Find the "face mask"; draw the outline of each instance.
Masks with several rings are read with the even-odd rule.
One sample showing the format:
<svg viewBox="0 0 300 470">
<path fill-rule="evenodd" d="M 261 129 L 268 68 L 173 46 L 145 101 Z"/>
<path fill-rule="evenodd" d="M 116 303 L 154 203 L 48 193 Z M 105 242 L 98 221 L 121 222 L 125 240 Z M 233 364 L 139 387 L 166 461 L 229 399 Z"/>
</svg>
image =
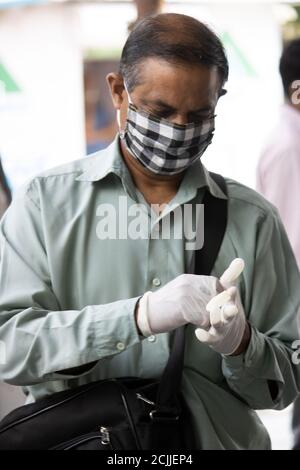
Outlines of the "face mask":
<svg viewBox="0 0 300 470">
<path fill-rule="evenodd" d="M 205 120 L 199 123 L 189 123 L 185 125 L 180 125 L 171 123 L 165 119 L 159 118 L 149 113 L 142 111 L 138 111 L 132 103 L 128 93 L 129 101 L 129 105 L 125 130 L 120 132 L 120 138 L 124 141 L 127 148 L 132 155 L 145 167 L 154 173 L 162 175 L 173 175 L 181 172 L 190 166 L 193 162 L 201 157 L 212 140 L 214 129 L 214 117 Z"/>
</svg>

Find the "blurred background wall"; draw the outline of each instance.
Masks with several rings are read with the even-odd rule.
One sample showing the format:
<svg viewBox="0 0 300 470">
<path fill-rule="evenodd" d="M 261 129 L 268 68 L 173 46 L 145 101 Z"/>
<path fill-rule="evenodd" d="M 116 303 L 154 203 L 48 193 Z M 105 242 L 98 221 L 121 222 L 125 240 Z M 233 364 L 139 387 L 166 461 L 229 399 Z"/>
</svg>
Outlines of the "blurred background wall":
<svg viewBox="0 0 300 470">
<path fill-rule="evenodd" d="M 77 10 L 64 5 L 47 5 L 2 9 L 0 4 L 0 80 L 2 82 L 2 92 L 0 96 L 0 152 L 6 172 L 13 188 L 17 187 L 33 174 L 47 167 L 57 165 L 69 159 L 74 159 L 85 152 L 83 89 L 83 61 L 78 32 L 80 28 Z"/>
</svg>

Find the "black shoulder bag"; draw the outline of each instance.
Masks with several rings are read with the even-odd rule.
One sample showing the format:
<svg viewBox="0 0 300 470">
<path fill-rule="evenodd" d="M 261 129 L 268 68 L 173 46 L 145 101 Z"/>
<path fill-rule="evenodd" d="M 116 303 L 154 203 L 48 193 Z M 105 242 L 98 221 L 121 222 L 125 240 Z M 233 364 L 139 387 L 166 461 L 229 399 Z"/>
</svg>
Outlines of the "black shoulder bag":
<svg viewBox="0 0 300 470">
<path fill-rule="evenodd" d="M 6 416 L 0 424 L 0 450 L 20 450 L 24 449 L 45 450 L 144 450 L 176 450 L 193 448 L 193 437 L 188 431 L 187 410 L 180 392 L 180 388 L 184 357 L 184 326 L 175 331 L 173 342 L 168 362 L 160 380 L 134 378 L 121 378 L 102 380 L 70 390 L 59 392 L 33 403 L 16 409 Z M 203 202 L 205 206 L 205 249 L 195 250 L 195 273 L 209 275 L 213 267 L 221 245 L 226 228 L 227 218 L 227 203 L 225 199 L 215 198 L 207 190 Z M 210 175 L 226 194 L 226 185 L 224 179 L 219 175 Z"/>
</svg>

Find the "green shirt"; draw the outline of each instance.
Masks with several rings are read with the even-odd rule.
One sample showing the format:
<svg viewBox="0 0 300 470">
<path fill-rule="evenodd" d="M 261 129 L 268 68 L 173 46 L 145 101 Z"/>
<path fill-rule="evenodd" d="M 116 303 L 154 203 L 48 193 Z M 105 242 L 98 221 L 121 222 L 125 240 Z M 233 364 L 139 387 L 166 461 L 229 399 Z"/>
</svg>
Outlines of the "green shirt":
<svg viewBox="0 0 300 470">
<path fill-rule="evenodd" d="M 185 239 L 150 237 L 158 221 L 154 221 L 146 236 L 135 239 L 123 237 L 99 239 L 100 208 L 105 204 L 113 205 L 121 217 L 120 198 L 130 206 L 143 202 L 148 218 L 151 210 L 135 187 L 120 153 L 118 139 L 108 148 L 91 156 L 48 171 L 34 178 L 18 192 L 1 223 L 0 339 L 6 346 L 6 363 L 0 366 L 0 380 L 23 387 L 29 402 L 59 391 L 104 378 L 127 376 L 154 377 L 160 375 L 168 358 L 171 334 L 162 334 L 145 339 L 139 336 L 134 319 L 134 308 L 139 297 L 148 290 L 155 290 L 182 273 L 192 271 L 192 252 L 185 249 Z M 208 449 L 266 449 L 271 445 L 268 435 L 254 409 L 281 409 L 291 403 L 300 389 L 300 368 L 292 362 L 293 341 L 298 339 L 297 319 L 300 303 L 300 277 L 287 237 L 275 209 L 254 191 L 227 178 L 229 215 L 227 230 L 212 274 L 219 277 L 236 256 L 245 259 L 245 267 L 239 286 L 246 315 L 251 325 L 251 341 L 245 353 L 235 357 L 223 357 L 196 339 L 193 325 L 188 325 L 186 332 L 186 348 L 182 388 L 187 403 L 190 409 L 198 447 Z M 162 218 L 178 206 L 201 203 L 206 187 L 215 197 L 226 198 L 199 160 L 187 170 L 176 195 L 163 214 Z M 79 369 L 71 374 L 58 372 L 95 362 L 90 368 Z"/>
</svg>

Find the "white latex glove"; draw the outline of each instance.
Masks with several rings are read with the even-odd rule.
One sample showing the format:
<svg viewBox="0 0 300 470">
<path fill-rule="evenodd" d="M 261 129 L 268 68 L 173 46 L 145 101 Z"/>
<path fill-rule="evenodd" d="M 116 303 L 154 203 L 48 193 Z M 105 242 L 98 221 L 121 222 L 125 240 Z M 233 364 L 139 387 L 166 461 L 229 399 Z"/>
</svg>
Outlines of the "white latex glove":
<svg viewBox="0 0 300 470">
<path fill-rule="evenodd" d="M 137 325 L 144 336 L 166 332 L 170 331 L 187 323 L 192 323 L 202 328 L 209 328 L 209 315 L 206 309 L 207 303 L 222 289 L 217 278 L 211 276 L 207 276 L 188 274 L 182 274 L 177 277 L 155 292 L 147 291 L 139 301 L 137 312 Z"/>
<path fill-rule="evenodd" d="M 234 353 L 240 345 L 244 335 L 246 324 L 246 319 L 238 290 L 234 285 L 236 280 L 244 268 L 244 262 L 241 258 L 236 258 L 220 278 L 220 282 L 227 290 L 216 296 L 208 303 L 206 308 L 209 313 L 211 326 L 208 331 L 202 328 L 198 328 L 195 332 L 196 336 L 202 343 L 206 343 L 216 351 L 225 355 L 230 355 Z"/>
</svg>

